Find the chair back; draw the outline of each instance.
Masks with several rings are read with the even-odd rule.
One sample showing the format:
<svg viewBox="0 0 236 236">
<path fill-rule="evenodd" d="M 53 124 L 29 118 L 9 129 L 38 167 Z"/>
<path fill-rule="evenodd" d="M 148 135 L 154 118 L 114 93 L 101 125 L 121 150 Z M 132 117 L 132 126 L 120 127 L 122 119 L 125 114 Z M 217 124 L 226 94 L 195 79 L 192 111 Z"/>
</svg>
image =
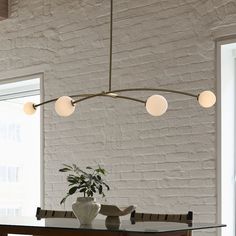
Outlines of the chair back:
<svg viewBox="0 0 236 236">
<path fill-rule="evenodd" d="M 193 221 L 193 213 L 194 212 L 190 211 L 186 214 L 162 214 L 144 213 L 138 213 L 135 211 L 134 210 L 131 214 L 130 219 L 132 224 L 134 224 L 137 222 L 146 222 L 150 221 L 155 222 L 157 221 L 162 222 L 168 222 L 185 223 L 191 226 Z M 183 232 L 182 231 L 177 235 L 190 236 L 192 235 L 192 231 L 188 230 Z"/>
<path fill-rule="evenodd" d="M 67 211 L 51 210 L 46 210 L 42 209 L 39 207 L 38 207 L 36 212 L 36 216 L 37 220 L 39 220 L 43 218 L 76 218 L 73 212 L 71 211 Z"/>
<path fill-rule="evenodd" d="M 137 213 L 136 211 L 132 211 L 130 219 L 132 224 L 135 224 L 135 222 L 148 221 L 171 222 L 184 223 L 191 224 L 193 220 L 193 212 L 190 211 L 186 214 L 162 214 L 144 213 Z"/>
</svg>

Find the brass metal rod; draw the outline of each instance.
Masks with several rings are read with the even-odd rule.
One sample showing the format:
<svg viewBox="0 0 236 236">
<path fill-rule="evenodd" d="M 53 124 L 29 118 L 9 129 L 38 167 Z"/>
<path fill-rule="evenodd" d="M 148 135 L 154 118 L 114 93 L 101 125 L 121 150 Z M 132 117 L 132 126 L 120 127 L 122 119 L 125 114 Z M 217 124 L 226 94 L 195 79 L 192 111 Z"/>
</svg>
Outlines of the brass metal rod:
<svg viewBox="0 0 236 236">
<path fill-rule="evenodd" d="M 146 104 L 146 101 L 130 97 L 126 96 L 119 96 L 121 95 L 113 96 L 109 95 L 109 93 L 104 93 L 98 96 L 109 97 L 110 98 L 117 99 L 117 98 L 129 100 L 141 103 Z"/>
<path fill-rule="evenodd" d="M 70 95 L 69 97 L 73 98 L 80 97 L 85 97 L 93 95 L 94 94 L 89 93 L 91 94 L 84 94 Z"/>
<path fill-rule="evenodd" d="M 121 96 L 119 95 L 113 98 L 119 98 L 123 99 L 130 100 L 142 103 L 146 104 L 146 101 L 145 101 L 138 99 L 126 96 Z"/>
<path fill-rule="evenodd" d="M 73 105 L 80 102 L 90 99 L 95 97 L 100 96 L 106 95 L 106 93 L 104 92 L 100 92 L 102 93 L 92 94 L 89 96 L 76 100 L 72 102 Z"/>
<path fill-rule="evenodd" d="M 113 0 L 111 0 L 110 11 L 110 44 L 109 59 L 109 91 L 111 91 L 111 87 L 112 71 L 112 48 L 113 44 L 112 46 L 113 42 Z"/>
<path fill-rule="evenodd" d="M 155 91 L 168 92 L 173 93 L 180 94 L 184 95 L 198 98 L 198 95 L 197 95 L 190 93 L 180 91 L 176 90 L 165 89 L 159 88 L 129 88 L 127 89 L 123 89 L 108 91 L 111 93 L 122 92 L 137 91 Z"/>
<path fill-rule="evenodd" d="M 128 100 L 135 101 L 137 102 L 146 104 L 146 101 L 130 97 L 126 96 L 122 96 L 118 95 L 114 96 L 108 94 L 110 93 L 105 93 L 102 95 L 99 96 L 109 97 L 114 99 L 119 98 Z"/>
<path fill-rule="evenodd" d="M 176 90 L 165 89 L 159 88 L 128 88 L 128 89 L 110 90 L 112 91 L 98 93 L 94 94 L 85 94 L 71 95 L 70 97 L 74 98 L 77 97 L 83 97 L 83 98 L 73 101 L 72 104 L 78 103 L 82 101 L 87 100 L 91 98 L 99 96 L 103 96 L 115 98 L 121 98 L 129 100 L 137 101 L 138 102 L 145 103 L 145 101 L 138 99 L 125 96 L 118 95 L 114 97 L 115 96 L 109 96 L 109 93 L 127 92 L 134 91 L 157 91 L 173 93 L 189 96 L 193 97 L 198 98 L 199 95 L 197 95 L 190 93 L 180 91 Z M 59 98 L 55 98 L 38 104 L 35 104 L 34 107 L 35 108 L 42 105 L 56 101 Z"/>
<path fill-rule="evenodd" d="M 121 89 L 113 90 L 106 92 L 102 92 L 103 94 L 116 93 L 121 92 L 138 91 L 155 91 L 166 92 L 179 94 L 187 96 L 189 96 L 193 97 L 198 98 L 199 94 L 197 95 L 192 93 L 184 92 L 176 90 L 167 89 L 161 88 L 128 88 L 126 89 Z M 81 95 L 74 95 L 69 97 L 77 97 L 82 96 L 87 97 L 85 96 L 95 95 L 93 94 L 85 94 Z"/>
<path fill-rule="evenodd" d="M 35 108 L 42 105 L 56 101 L 58 98 L 53 98 L 55 99 L 51 99 L 38 104 L 35 104 L 34 106 Z M 94 94 L 81 94 L 77 95 L 73 95 L 69 96 L 72 98 L 79 97 L 85 97 L 93 95 Z"/>
<path fill-rule="evenodd" d="M 34 104 L 34 108 L 35 108 L 42 105 L 56 101 L 58 98 L 56 98 L 54 99 L 48 100 L 38 104 Z"/>
<path fill-rule="evenodd" d="M 120 96 L 118 95 L 114 97 L 114 96 L 107 95 L 110 93 L 105 92 L 101 92 L 103 93 L 94 94 L 81 99 L 76 100 L 71 103 L 74 104 L 90 99 L 95 97 L 102 96 L 111 98 L 116 99 L 114 98 L 119 98 L 129 100 L 135 101 L 140 103 L 144 103 L 145 104 L 146 102 L 142 100 L 126 96 Z"/>
</svg>

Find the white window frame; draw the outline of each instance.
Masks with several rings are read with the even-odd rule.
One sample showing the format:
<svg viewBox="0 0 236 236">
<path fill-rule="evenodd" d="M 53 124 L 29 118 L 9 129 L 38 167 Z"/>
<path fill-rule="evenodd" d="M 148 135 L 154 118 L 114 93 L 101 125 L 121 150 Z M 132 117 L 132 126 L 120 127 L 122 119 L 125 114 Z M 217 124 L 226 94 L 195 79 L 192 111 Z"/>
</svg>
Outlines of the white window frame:
<svg viewBox="0 0 236 236">
<path fill-rule="evenodd" d="M 221 164 L 222 160 L 221 154 L 222 152 L 221 133 L 222 125 L 221 127 L 222 122 L 221 117 L 221 92 L 222 86 L 221 79 L 221 46 L 229 44 L 236 43 L 236 35 L 232 35 L 232 36 L 223 37 L 216 40 L 216 67 L 217 89 L 217 119 L 216 123 L 217 131 L 217 140 L 216 144 L 217 158 L 217 169 L 216 167 L 217 175 L 217 222 L 219 223 L 223 223 L 227 224 L 227 222 L 222 222 L 222 207 L 221 203 L 222 199 L 222 186 L 221 182 L 222 178 L 222 174 L 221 170 L 222 166 Z M 234 199 L 236 199 L 236 188 L 235 184 L 236 176 L 236 165 L 235 167 L 236 161 L 234 157 L 234 161 L 234 193 Z M 234 218 L 236 222 L 236 205 L 235 203 L 234 210 Z M 218 232 L 217 230 L 217 235 L 220 236 L 222 235 L 222 231 L 220 229 Z M 236 58 L 234 58 L 234 62 L 235 70 L 236 72 Z M 234 236 L 236 235 L 236 223 L 235 221 Z M 235 136 L 236 134 L 236 130 L 234 130 Z M 235 77 L 236 79 L 236 74 Z"/>
<path fill-rule="evenodd" d="M 44 143 L 45 142 L 44 137 L 44 110 L 42 105 L 40 108 L 41 109 L 40 112 L 40 206 L 38 206 L 43 208 L 45 204 L 44 201 L 44 195 L 45 191 L 44 182 Z M 40 102 L 43 102 L 44 100 L 44 74 L 42 73 L 34 73 L 36 74 L 24 75 L 23 75 L 15 77 L 6 77 L 2 79 L 0 79 L 0 84 L 4 84 L 17 82 L 25 80 L 29 80 L 39 78 L 40 82 Z M 22 111 L 23 113 L 23 108 Z"/>
</svg>

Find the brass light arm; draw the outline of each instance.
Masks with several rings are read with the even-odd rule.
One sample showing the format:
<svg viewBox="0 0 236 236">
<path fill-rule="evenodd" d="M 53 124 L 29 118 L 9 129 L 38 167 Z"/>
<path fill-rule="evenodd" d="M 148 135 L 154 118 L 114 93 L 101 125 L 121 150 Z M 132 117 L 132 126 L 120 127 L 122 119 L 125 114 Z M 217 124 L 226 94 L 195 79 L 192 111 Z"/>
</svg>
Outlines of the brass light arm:
<svg viewBox="0 0 236 236">
<path fill-rule="evenodd" d="M 106 94 L 105 92 L 101 92 L 101 93 L 92 94 L 83 98 L 72 101 L 72 105 L 73 105 L 80 102 L 90 99 L 95 97 L 107 95 Z"/>
<path fill-rule="evenodd" d="M 99 96 L 104 96 L 114 98 L 120 98 L 134 101 L 146 104 L 146 101 L 145 101 L 127 96 L 115 95 L 108 95 L 110 94 L 120 92 L 138 91 L 157 91 L 174 93 L 193 97 L 198 98 L 199 95 L 197 95 L 190 93 L 180 91 L 176 90 L 165 89 L 151 88 L 128 88 L 128 89 L 110 90 L 112 91 L 98 93 L 96 94 L 92 94 L 80 99 L 76 100 L 71 103 L 74 105 L 76 103 L 93 98 Z M 78 94 L 77 96 L 79 96 Z"/>
<path fill-rule="evenodd" d="M 35 108 L 39 106 L 44 105 L 48 103 L 50 103 L 55 101 L 59 98 L 54 98 L 56 99 L 51 99 L 38 104 L 33 104 L 34 109 Z"/>
<path fill-rule="evenodd" d="M 135 101 L 140 103 L 144 103 L 145 104 L 146 102 L 142 100 L 126 96 L 115 95 L 114 97 L 114 95 L 110 95 L 110 92 L 100 92 L 102 93 L 92 94 L 86 97 L 76 100 L 72 102 L 73 105 L 80 102 L 96 97 L 101 96 L 113 98 L 119 98 L 129 100 Z"/>
<path fill-rule="evenodd" d="M 130 100 L 138 102 L 143 103 L 145 104 L 146 102 L 142 100 L 126 96 L 122 96 L 118 95 L 114 96 L 113 95 L 109 95 L 110 92 L 101 92 L 103 93 L 93 94 L 88 94 L 74 95 L 70 96 L 71 98 L 76 97 L 83 97 L 83 98 L 73 101 L 72 102 L 73 105 L 80 102 L 96 97 L 101 96 L 113 98 L 119 98 L 123 99 Z M 35 108 L 39 106 L 44 105 L 48 103 L 54 102 L 59 98 L 55 98 L 55 99 L 48 100 L 44 102 L 37 104 L 32 105 L 35 107 L 33 108 Z"/>
<path fill-rule="evenodd" d="M 155 91 L 168 92 L 173 93 L 180 94 L 193 97 L 198 98 L 199 95 L 194 94 L 186 92 L 184 92 L 176 90 L 165 89 L 159 88 L 128 88 L 126 89 L 113 90 L 108 93 L 124 92 L 135 91 Z"/>
<path fill-rule="evenodd" d="M 53 102 L 54 102 L 60 97 L 56 97 L 58 98 L 51 99 L 38 104 L 34 104 L 34 108 L 35 108 L 42 105 Z M 94 94 L 80 94 L 76 95 L 73 95 L 69 96 L 72 98 L 81 97 L 87 97 L 92 95 Z"/>
<path fill-rule="evenodd" d="M 119 98 L 129 100 L 134 101 L 145 104 L 146 102 L 146 101 L 134 98 L 125 96 L 121 96 L 119 95 L 113 98 Z"/>
<path fill-rule="evenodd" d="M 165 89 L 157 88 L 129 88 L 125 89 L 113 90 L 107 92 L 103 92 L 94 94 L 83 94 L 73 95 L 69 96 L 72 98 L 83 97 L 80 99 L 78 99 L 72 102 L 73 106 L 75 104 L 95 97 L 102 96 L 110 97 L 115 98 L 119 98 L 136 101 L 141 103 L 145 103 L 145 101 L 138 99 L 126 96 L 116 95 L 117 96 L 110 95 L 108 94 L 115 93 L 123 92 L 140 91 L 155 91 L 168 92 L 173 93 L 180 94 L 193 97 L 198 98 L 199 95 L 197 95 L 190 93 L 180 91 L 176 90 Z M 35 108 L 42 105 L 53 102 L 54 102 L 59 98 L 54 98 L 56 99 L 51 99 L 38 104 L 35 104 L 34 107 Z"/>
</svg>

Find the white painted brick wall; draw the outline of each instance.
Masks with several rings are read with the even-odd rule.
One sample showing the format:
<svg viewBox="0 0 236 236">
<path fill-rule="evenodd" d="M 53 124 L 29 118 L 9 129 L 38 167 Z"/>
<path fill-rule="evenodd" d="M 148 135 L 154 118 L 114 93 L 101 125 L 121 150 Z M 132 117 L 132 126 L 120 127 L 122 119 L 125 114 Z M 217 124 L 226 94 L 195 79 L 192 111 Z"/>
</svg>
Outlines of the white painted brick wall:
<svg viewBox="0 0 236 236">
<path fill-rule="evenodd" d="M 125 101 L 118 102 L 104 98 L 99 98 L 79 104 L 78 109 L 72 117 L 64 119 L 60 118 L 52 110 L 53 104 L 45 106 L 44 124 L 45 142 L 44 156 L 45 166 L 45 208 L 60 208 L 59 203 L 66 190 L 65 178 L 58 171 L 62 163 L 76 163 L 81 166 L 101 164 L 110 172 L 107 178 L 112 190 L 107 194 L 107 202 L 123 205 L 136 204 L 140 211 L 177 212 L 186 212 L 192 209 L 196 221 L 214 222 L 216 218 L 216 154 L 215 147 L 216 137 L 215 109 L 202 110 L 194 99 L 171 94 L 166 96 L 169 102 L 169 110 L 163 117 L 157 118 L 150 117 L 145 111 L 144 107 L 137 104 Z M 142 86 L 151 87 L 163 87 L 197 93 L 205 88 L 215 90 L 215 63 L 214 38 L 235 33 L 236 21 L 236 4 L 234 0 L 120 0 L 114 2 L 114 55 L 113 88 Z M 11 0 L 10 19 L 0 22 L 0 73 L 29 69 L 41 72 L 38 68 L 44 68 L 45 99 L 66 94 L 73 94 L 81 92 L 98 92 L 107 89 L 109 33 L 109 0 Z M 194 235 L 215 235 L 215 230 L 194 233 Z M 70 199 L 66 206 L 68 210 L 74 199 Z M 147 97 L 147 93 L 138 93 L 143 98 Z"/>
</svg>

